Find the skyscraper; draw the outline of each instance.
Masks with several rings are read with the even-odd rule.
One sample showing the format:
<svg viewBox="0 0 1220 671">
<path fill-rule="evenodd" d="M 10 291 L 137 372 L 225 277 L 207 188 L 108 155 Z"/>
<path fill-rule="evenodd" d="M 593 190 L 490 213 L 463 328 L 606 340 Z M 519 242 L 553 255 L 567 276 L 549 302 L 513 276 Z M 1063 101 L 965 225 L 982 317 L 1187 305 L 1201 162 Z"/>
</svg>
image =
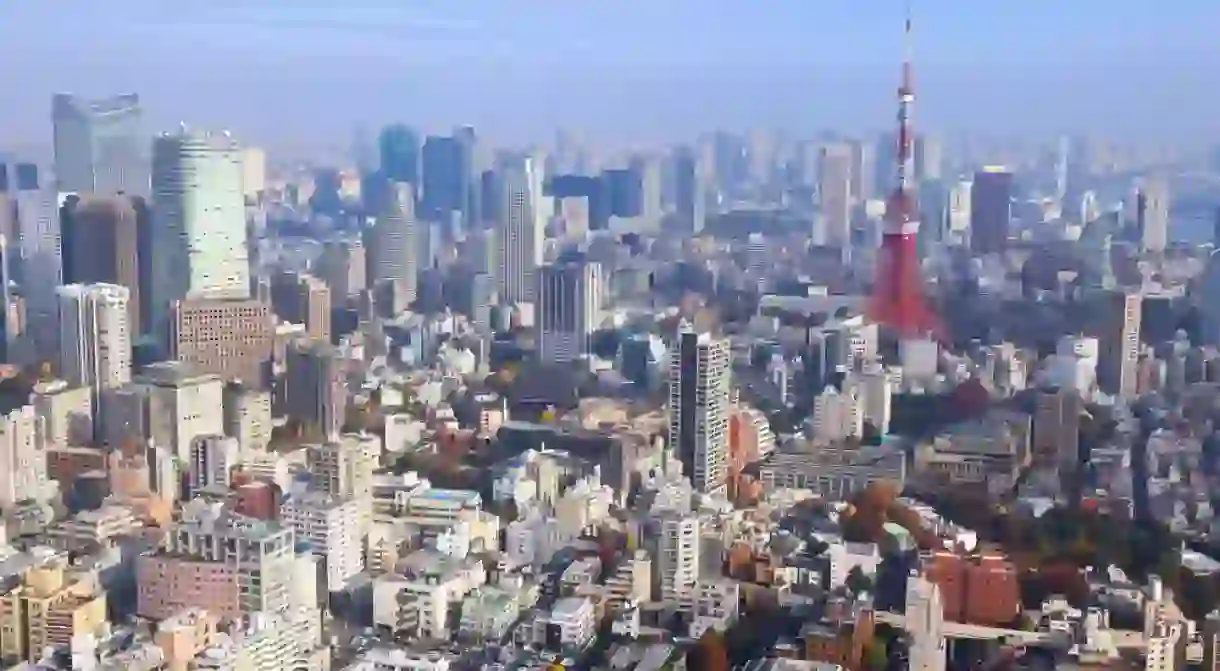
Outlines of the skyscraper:
<svg viewBox="0 0 1220 671">
<path fill-rule="evenodd" d="M 971 191 L 970 220 L 970 236 L 972 253 L 978 255 L 1003 253 L 1007 248 L 1011 218 L 1011 203 L 1013 192 L 1013 174 L 1003 167 L 989 166 L 976 173 Z"/>
<path fill-rule="evenodd" d="M 851 149 L 852 160 L 851 171 L 851 194 L 854 202 L 863 202 L 871 198 L 874 192 L 874 183 L 876 167 L 876 158 L 875 147 L 871 144 L 857 140 L 853 140 L 849 142 Z"/>
<path fill-rule="evenodd" d="M 55 166 L 58 192 L 91 193 L 106 195 L 121 193 L 144 196 L 148 194 L 150 186 L 148 149 L 149 140 L 142 129 L 142 109 L 137 94 L 127 94 L 99 100 L 87 100 L 68 94 L 56 94 L 52 102 Z"/>
<path fill-rule="evenodd" d="M 393 182 L 402 182 L 418 185 L 420 168 L 420 141 L 417 133 L 404 124 L 394 124 L 384 128 L 381 132 L 378 140 L 381 173 L 387 179 Z"/>
<path fill-rule="evenodd" d="M 242 148 L 227 132 L 215 134 L 188 130 L 184 127 L 176 133 L 163 135 L 155 140 L 153 151 L 153 176 L 154 222 L 152 238 L 153 253 L 153 328 L 161 332 L 170 302 L 184 298 L 243 299 L 249 297 L 250 285 L 243 182 L 244 174 Z"/>
<path fill-rule="evenodd" d="M 1098 337 L 1101 348 L 1098 364 L 1098 384 L 1106 393 L 1129 399 L 1135 397 L 1138 392 L 1137 370 L 1139 362 L 1141 325 L 1142 321 L 1142 297 L 1138 291 L 1110 290 L 1101 293 L 1100 318 Z"/>
<path fill-rule="evenodd" d="M 705 221 L 705 199 L 703 185 L 703 176 L 700 169 L 697 153 L 691 148 L 683 147 L 676 152 L 674 157 L 675 201 L 676 210 L 680 223 L 693 234 L 701 234 Z"/>
<path fill-rule="evenodd" d="M 842 248 L 850 246 L 851 237 L 852 179 L 852 147 L 844 143 L 831 143 L 822 147 L 819 154 L 819 182 L 818 187 L 821 206 L 821 213 L 825 223 L 825 245 Z"/>
<path fill-rule="evenodd" d="M 416 234 L 417 221 L 415 216 L 413 191 L 408 183 L 396 183 L 393 187 L 386 209 L 377 216 L 372 226 L 365 230 L 364 246 L 367 251 L 368 270 L 367 279 L 370 286 L 391 282 L 397 284 L 405 294 L 405 301 L 410 302 L 415 299 L 418 269 L 417 259 L 418 249 Z"/>
<path fill-rule="evenodd" d="M 105 197 L 89 196 L 69 196 L 60 207 L 60 223 L 62 238 L 63 282 L 67 284 L 105 283 L 125 287 L 128 292 L 128 326 L 133 337 L 141 335 L 141 286 L 147 284 L 150 278 L 140 277 L 141 264 L 139 242 L 141 230 L 149 225 L 149 213 L 142 198 L 118 195 Z"/>
<path fill-rule="evenodd" d="M 9 268 L 13 271 L 13 279 L 21 286 L 27 313 L 29 340 L 33 345 L 33 353 L 41 359 L 53 358 L 57 351 L 55 343 L 57 332 L 55 288 L 62 283 L 61 239 L 54 192 L 45 181 L 37 165 L 26 163 L 14 164 L 15 189 L 12 193 L 16 212 L 13 228 L 16 238 L 16 252 L 10 254 L 18 262 Z"/>
<path fill-rule="evenodd" d="M 465 201 L 462 191 L 461 171 L 462 167 L 461 147 L 454 137 L 428 136 L 425 141 L 421 150 L 422 160 L 422 175 L 421 216 L 437 220 L 449 217 L 451 212 L 460 211 Z"/>
<path fill-rule="evenodd" d="M 535 273 L 542 260 L 544 232 L 538 225 L 538 219 L 534 213 L 535 170 L 532 159 L 527 156 L 504 160 L 497 171 L 499 182 L 498 224 L 495 239 L 497 246 L 497 293 L 502 303 L 511 304 L 533 301 Z"/>
<path fill-rule="evenodd" d="M 676 453 L 695 489 L 701 492 L 723 491 L 726 486 L 730 381 L 729 345 L 727 340 L 717 339 L 706 333 L 696 333 L 684 324 L 671 347 L 669 366 L 669 449 Z"/>
<path fill-rule="evenodd" d="M 94 389 L 95 400 L 103 390 L 120 387 L 131 381 L 132 349 L 132 335 L 129 323 L 130 294 L 125 287 L 109 284 L 70 284 L 58 288 L 60 334 L 59 339 L 59 375 L 73 386 L 87 386 Z"/>
<path fill-rule="evenodd" d="M 539 270 L 538 298 L 536 315 L 538 356 L 543 362 L 567 363 L 589 353 L 591 336 L 597 327 L 597 320 L 601 311 L 602 279 L 601 266 L 596 263 L 578 261 L 541 266 Z"/>
<path fill-rule="evenodd" d="M 1156 177 L 1145 181 L 1138 191 L 1136 208 L 1137 228 L 1140 238 L 1141 247 L 1144 251 L 1155 252 L 1163 252 L 1168 242 L 1170 210 L 1168 183 L 1162 178 Z"/>
<path fill-rule="evenodd" d="M 653 223 L 659 222 L 662 212 L 662 176 L 660 164 L 654 157 L 646 155 L 637 155 L 631 159 L 629 169 L 633 176 L 633 180 L 639 183 L 639 214 L 646 222 Z"/>
</svg>

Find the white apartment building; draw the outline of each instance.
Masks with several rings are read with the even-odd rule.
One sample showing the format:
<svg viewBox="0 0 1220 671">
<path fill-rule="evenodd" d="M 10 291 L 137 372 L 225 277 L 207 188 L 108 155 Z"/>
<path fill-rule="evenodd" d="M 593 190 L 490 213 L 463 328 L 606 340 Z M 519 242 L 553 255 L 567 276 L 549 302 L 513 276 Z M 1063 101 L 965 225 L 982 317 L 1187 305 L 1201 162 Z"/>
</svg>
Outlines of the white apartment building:
<svg viewBox="0 0 1220 671">
<path fill-rule="evenodd" d="M 858 388 L 853 384 L 845 384 L 842 392 L 832 386 L 827 386 L 814 402 L 814 410 L 811 420 L 814 439 L 826 441 L 841 440 L 850 437 L 860 437 L 863 433 L 864 407 Z"/>
<path fill-rule="evenodd" d="M 220 435 L 205 435 L 193 438 L 190 443 L 190 457 L 188 475 L 188 485 L 192 493 L 205 488 L 214 487 L 228 489 L 231 481 L 231 471 L 239 462 L 239 449 L 236 439 Z"/>
<path fill-rule="evenodd" d="M 656 538 L 657 550 L 656 566 L 662 600 L 677 601 L 689 599 L 698 580 L 700 560 L 700 520 L 697 515 L 672 512 L 663 512 L 657 520 L 658 529 Z"/>
<path fill-rule="evenodd" d="M 223 435 L 223 382 L 219 376 L 211 374 L 196 374 L 188 366 L 175 362 L 161 362 L 147 366 L 135 380 L 135 399 L 137 416 L 122 422 L 130 429 L 144 427 L 143 438 L 170 449 L 180 460 L 189 461 L 191 441 L 200 435 Z"/>
<path fill-rule="evenodd" d="M 677 335 L 669 355 L 669 448 L 677 455 L 683 466 L 685 474 L 699 492 L 722 492 L 726 485 L 731 375 L 729 342 L 704 333 L 698 335 L 684 323 Z"/>
<path fill-rule="evenodd" d="M 313 547 L 314 552 L 325 557 L 327 585 L 330 591 L 338 591 L 350 578 L 363 571 L 363 539 L 359 534 L 360 528 L 361 506 L 357 499 L 340 497 L 320 492 L 306 492 L 299 496 L 295 495 L 286 498 L 280 509 L 281 521 L 295 530 L 297 541 L 308 541 Z"/>
<path fill-rule="evenodd" d="M 42 502 L 47 500 L 53 492 L 53 486 L 47 475 L 47 444 L 45 430 L 45 424 L 32 405 L 26 405 L 0 417 L 0 508 L 7 510 L 15 506 L 18 502 L 32 500 Z"/>
<path fill-rule="evenodd" d="M 413 553 L 400 562 L 401 573 L 387 574 L 376 577 L 373 586 L 373 617 L 375 625 L 397 633 L 407 633 L 423 638 L 449 640 L 451 636 L 448 625 L 449 615 L 466 595 L 486 583 L 486 573 L 480 560 L 457 560 L 432 551 L 422 550 Z"/>
<path fill-rule="evenodd" d="M 740 587 L 737 582 L 726 579 L 716 580 L 700 581 L 696 586 L 691 606 L 693 610 L 689 636 L 696 639 L 702 636 L 707 630 L 712 629 L 722 632 L 728 629 L 739 617 Z"/>
<path fill-rule="evenodd" d="M 522 637 L 529 636 L 528 642 L 556 651 L 567 650 L 581 650 L 591 642 L 596 632 L 596 612 L 592 601 L 585 597 L 568 597 L 557 600 L 549 612 L 538 613 L 533 619 L 532 626 L 527 629 L 523 627 Z"/>
</svg>

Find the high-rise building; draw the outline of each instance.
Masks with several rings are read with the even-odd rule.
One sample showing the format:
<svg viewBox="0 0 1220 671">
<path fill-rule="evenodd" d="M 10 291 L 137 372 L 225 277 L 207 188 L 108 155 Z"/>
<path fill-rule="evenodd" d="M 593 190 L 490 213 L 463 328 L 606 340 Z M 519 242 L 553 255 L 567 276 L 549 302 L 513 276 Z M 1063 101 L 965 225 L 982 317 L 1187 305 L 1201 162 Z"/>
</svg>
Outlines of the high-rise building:
<svg viewBox="0 0 1220 671">
<path fill-rule="evenodd" d="M 378 139 L 381 174 L 391 182 L 399 182 L 419 185 L 420 157 L 420 142 L 418 134 L 412 129 L 404 124 L 394 124 L 383 128 Z"/>
<path fill-rule="evenodd" d="M 1139 291 L 1112 290 L 1100 292 L 1101 305 L 1098 337 L 1101 347 L 1098 365 L 1098 384 L 1104 392 L 1128 399 L 1133 398 L 1138 394 L 1137 371 L 1139 361 L 1142 314 L 1142 299 Z"/>
<path fill-rule="evenodd" d="M 600 264 L 589 262 L 572 262 L 540 266 L 537 307 L 535 315 L 538 355 L 543 362 L 567 363 L 589 354 L 591 337 L 596 329 L 601 310 L 601 301 L 603 289 Z"/>
<path fill-rule="evenodd" d="M 665 511 L 659 516 L 656 540 L 657 548 L 655 564 L 658 572 L 662 599 L 676 601 L 690 597 L 699 579 L 701 548 L 700 519 L 697 515 L 675 511 Z"/>
<path fill-rule="evenodd" d="M 499 217 L 495 240 L 497 244 L 497 294 L 503 303 L 512 304 L 532 301 L 536 270 L 542 259 L 544 234 L 534 213 L 534 167 L 531 157 L 503 161 L 498 171 L 500 200 L 498 210 Z"/>
<path fill-rule="evenodd" d="M 876 167 L 875 163 L 876 155 L 874 145 L 858 140 L 853 140 L 849 142 L 852 157 L 851 168 L 851 197 L 856 202 L 863 202 L 873 197 Z"/>
<path fill-rule="evenodd" d="M 7 510 L 12 509 L 18 502 L 28 500 L 45 501 L 48 493 L 47 462 L 47 447 L 45 424 L 33 405 L 26 405 L 5 415 L 0 415 L 0 506 Z"/>
<path fill-rule="evenodd" d="M 692 148 L 684 147 L 676 152 L 674 158 L 675 207 L 680 223 L 693 234 L 701 234 L 705 221 L 705 209 L 704 178 L 699 165 L 698 155 Z"/>
<path fill-rule="evenodd" d="M 269 391 L 257 389 L 241 383 L 228 383 L 224 388 L 223 395 L 224 434 L 236 439 L 241 450 L 248 453 L 263 453 L 270 443 L 271 433 L 273 428 L 271 395 Z"/>
<path fill-rule="evenodd" d="M 908 633 L 912 640 L 910 648 L 910 667 L 928 671 L 944 671 L 947 664 L 947 644 L 943 631 L 945 618 L 940 587 L 920 574 L 908 576 L 905 603 L 905 621 Z"/>
<path fill-rule="evenodd" d="M 633 174 L 633 179 L 639 183 L 639 216 L 649 223 L 659 221 L 662 213 L 662 173 L 660 164 L 655 157 L 646 155 L 637 155 L 630 160 L 629 171 Z"/>
<path fill-rule="evenodd" d="M 394 184 L 387 208 L 365 232 L 364 246 L 367 251 L 367 281 L 372 287 L 386 283 L 396 283 L 406 295 L 405 300 L 409 303 L 415 299 L 418 277 L 416 229 L 417 225 L 414 209 L 414 198 L 409 184 Z"/>
<path fill-rule="evenodd" d="M 1162 178 L 1158 177 L 1147 180 L 1137 193 L 1136 220 L 1142 250 L 1150 252 L 1163 252 L 1168 244 L 1170 208 L 1168 183 Z"/>
<path fill-rule="evenodd" d="M 153 228 L 153 292 L 154 328 L 163 333 L 166 312 L 173 301 L 188 298 L 247 299 L 251 292 L 245 215 L 243 153 L 240 145 L 227 133 L 214 134 L 183 130 L 176 133 L 163 135 L 155 140 L 153 152 L 153 199 L 155 224 Z"/>
<path fill-rule="evenodd" d="M 143 133 L 141 103 L 137 94 L 126 94 L 98 100 L 87 100 L 68 94 L 56 94 L 52 100 L 55 170 L 58 192 L 65 193 L 111 195 L 122 193 L 146 197 L 150 187 L 150 170 L 148 153 L 149 137 Z"/>
<path fill-rule="evenodd" d="M 729 412 L 730 408 L 730 362 L 728 341 L 716 338 L 706 333 L 696 333 L 684 324 L 671 347 L 669 366 L 669 447 L 677 455 L 696 490 L 703 492 L 723 491 L 726 484 Z"/>
<path fill-rule="evenodd" d="M 347 581 L 364 569 L 363 551 L 365 539 L 360 534 L 364 509 L 359 499 L 315 491 L 307 491 L 286 498 L 280 508 L 280 520 L 294 529 L 298 541 L 308 541 L 315 552 L 325 559 L 326 585 L 329 591 L 340 591 Z"/>
<path fill-rule="evenodd" d="M 40 359 L 52 359 L 58 350 L 55 341 L 57 334 L 57 304 L 55 288 L 63 283 L 62 274 L 61 239 L 54 192 L 37 165 L 28 163 L 18 163 L 13 166 L 13 179 L 10 183 L 15 215 L 11 223 L 15 245 L 10 245 L 10 268 L 15 282 L 20 286 L 26 310 L 28 342 L 32 344 L 32 353 Z"/>
<path fill-rule="evenodd" d="M 199 372 L 217 375 L 226 380 L 239 380 L 258 389 L 268 382 L 275 327 L 274 317 L 268 304 L 257 300 L 200 299 L 175 300 L 170 309 L 168 349 L 170 358 L 187 365 Z"/>
<path fill-rule="evenodd" d="M 465 205 L 462 174 L 463 161 L 462 148 L 458 140 L 454 137 L 428 136 L 425 141 L 421 150 L 422 162 L 422 179 L 421 216 L 434 220 L 447 219 L 452 212 L 461 211 Z"/>
<path fill-rule="evenodd" d="M 921 135 L 916 138 L 914 147 L 915 177 L 918 182 L 939 181 L 942 176 L 944 160 L 942 146 L 939 140 L 925 135 Z"/>
<path fill-rule="evenodd" d="M 133 338 L 141 335 L 141 290 L 151 278 L 141 276 L 140 240 L 149 224 L 149 212 L 143 198 L 118 195 L 106 197 L 68 197 L 59 209 L 62 240 L 63 282 L 67 284 L 105 283 L 124 287 L 128 293 L 128 326 Z"/>
<path fill-rule="evenodd" d="M 104 390 L 123 386 L 131 381 L 132 353 L 132 335 L 129 322 L 130 295 L 125 287 L 108 284 L 74 284 L 58 287 L 60 333 L 59 342 L 59 375 L 71 385 L 91 387 L 97 397 Z"/>
<path fill-rule="evenodd" d="M 1013 173 L 1002 167 L 990 166 L 976 173 L 971 191 L 970 228 L 971 250 L 977 255 L 1002 253 L 1007 249 L 1011 220 L 1011 203 L 1013 195 Z"/>
<path fill-rule="evenodd" d="M 240 455 L 237 439 L 222 435 L 204 435 L 194 438 L 190 443 L 190 458 L 187 476 L 188 486 L 192 496 L 199 490 L 212 487 L 227 490 L 231 483 L 231 471 L 239 464 Z"/>
<path fill-rule="evenodd" d="M 279 273 L 272 279 L 271 288 L 272 304 L 277 317 L 290 323 L 304 325 L 309 336 L 317 340 L 329 342 L 331 337 L 330 309 L 331 302 L 330 291 L 323 281 L 310 275 L 297 273 Z"/>
<path fill-rule="evenodd" d="M 831 143 L 822 147 L 819 156 L 819 171 L 818 188 L 822 215 L 825 227 L 825 245 L 842 248 L 850 246 L 851 237 L 852 183 L 852 146 L 845 143 Z"/>
<path fill-rule="evenodd" d="M 1033 420 L 1033 457 L 1036 465 L 1073 470 L 1080 464 L 1079 445 L 1079 434 L 1082 414 L 1085 410 L 1083 399 L 1075 389 L 1064 388 L 1052 390 L 1041 390 L 1037 392 L 1035 413 Z"/>
<path fill-rule="evenodd" d="M 332 306 L 339 307 L 358 297 L 368 286 L 367 251 L 361 240 L 346 240 L 326 243 L 318 263 L 317 273 L 329 288 Z"/>
<path fill-rule="evenodd" d="M 134 380 L 133 393 L 128 396 L 135 405 L 133 414 L 119 413 L 128 416 L 114 418 L 121 424 L 126 424 L 127 433 L 165 448 L 184 462 L 188 460 L 191 441 L 198 436 L 223 434 L 223 381 L 218 375 L 201 374 L 178 362 L 160 362 L 144 367 Z"/>
<path fill-rule="evenodd" d="M 950 187 L 947 194 L 946 213 L 946 228 L 951 240 L 957 244 L 963 243 L 969 239 L 971 220 L 971 204 L 973 183 L 963 180 L 957 182 Z"/>
<path fill-rule="evenodd" d="M 333 440 L 338 436 L 344 424 L 347 398 L 347 389 L 341 357 L 334 347 L 328 343 L 300 340 L 290 346 L 287 353 L 286 392 L 288 416 L 316 429 L 328 440 Z"/>
</svg>

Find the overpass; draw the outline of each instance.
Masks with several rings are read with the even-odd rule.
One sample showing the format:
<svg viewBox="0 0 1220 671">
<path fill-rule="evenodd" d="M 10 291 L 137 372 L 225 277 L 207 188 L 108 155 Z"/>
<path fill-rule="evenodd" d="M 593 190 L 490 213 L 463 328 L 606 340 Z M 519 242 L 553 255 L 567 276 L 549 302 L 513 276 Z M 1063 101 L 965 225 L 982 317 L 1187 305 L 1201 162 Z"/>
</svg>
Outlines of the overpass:
<svg viewBox="0 0 1220 671">
<path fill-rule="evenodd" d="M 946 621 L 941 625 L 945 639 L 997 640 L 1003 637 L 1008 644 L 1020 647 L 1065 647 L 1069 642 L 1063 632 L 1034 632 Z M 1148 647 L 1142 632 L 1115 630 L 1111 630 L 1110 634 L 1116 648 L 1123 650 L 1144 651 Z M 905 630 L 905 615 L 886 611 L 876 611 L 874 615 L 875 621 Z"/>
</svg>

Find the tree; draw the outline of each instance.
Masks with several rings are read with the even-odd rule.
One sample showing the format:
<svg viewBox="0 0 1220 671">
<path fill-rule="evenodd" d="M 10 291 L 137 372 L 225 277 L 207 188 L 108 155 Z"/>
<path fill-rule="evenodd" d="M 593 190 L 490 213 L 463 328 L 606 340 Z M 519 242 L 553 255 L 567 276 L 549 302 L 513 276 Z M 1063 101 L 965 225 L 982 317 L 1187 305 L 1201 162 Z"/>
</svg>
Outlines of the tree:
<svg viewBox="0 0 1220 671">
<path fill-rule="evenodd" d="M 864 668 L 870 671 L 885 671 L 889 665 L 886 641 L 880 637 L 876 637 L 864 647 Z"/>
<path fill-rule="evenodd" d="M 868 576 L 866 576 L 860 566 L 854 566 L 849 572 L 845 581 L 846 586 L 853 594 L 858 595 L 866 593 L 871 591 L 873 586 L 872 581 Z"/>
<path fill-rule="evenodd" d="M 723 636 L 714 629 L 708 629 L 688 652 L 686 658 L 687 669 L 705 671 L 729 671 L 731 667 L 727 647 Z"/>
</svg>

